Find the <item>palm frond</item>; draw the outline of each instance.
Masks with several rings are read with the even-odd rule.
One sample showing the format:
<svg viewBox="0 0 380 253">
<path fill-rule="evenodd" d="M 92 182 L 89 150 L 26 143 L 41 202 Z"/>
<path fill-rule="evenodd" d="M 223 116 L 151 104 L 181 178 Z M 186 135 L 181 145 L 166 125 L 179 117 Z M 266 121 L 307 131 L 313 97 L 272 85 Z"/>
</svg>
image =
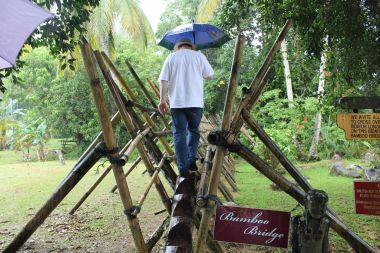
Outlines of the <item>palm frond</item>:
<svg viewBox="0 0 380 253">
<path fill-rule="evenodd" d="M 149 42 L 154 40 L 154 35 L 153 30 L 146 16 L 140 6 L 138 1 L 134 0 L 114 0 L 114 8 L 116 8 L 118 15 L 119 13 L 121 25 L 123 29 L 128 35 L 131 39 L 140 44 L 146 47 Z"/>
<path fill-rule="evenodd" d="M 213 16 L 214 13 L 217 8 L 221 3 L 221 0 L 202 0 L 198 8 L 196 19 L 196 22 L 201 23 L 205 23 L 209 21 Z"/>
</svg>

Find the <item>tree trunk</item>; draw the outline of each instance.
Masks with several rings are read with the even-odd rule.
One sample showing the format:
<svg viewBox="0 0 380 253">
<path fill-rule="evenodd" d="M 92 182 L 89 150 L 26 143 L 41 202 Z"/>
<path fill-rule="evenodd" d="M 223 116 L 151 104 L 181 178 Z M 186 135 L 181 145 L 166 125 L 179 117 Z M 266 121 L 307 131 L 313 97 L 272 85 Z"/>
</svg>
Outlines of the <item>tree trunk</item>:
<svg viewBox="0 0 380 253">
<path fill-rule="evenodd" d="M 318 144 L 319 144 L 322 120 L 322 116 L 320 111 L 318 111 L 316 115 L 315 129 L 311 145 L 308 154 L 308 160 L 316 160 L 318 157 Z M 320 72 L 319 82 L 318 89 L 318 100 L 321 104 L 321 100 L 324 94 L 325 78 L 325 73 L 324 73 L 326 65 L 327 57 L 326 52 L 326 48 L 322 53 L 321 57 Z"/>
<path fill-rule="evenodd" d="M 290 70 L 290 65 L 288 59 L 288 47 L 286 39 L 285 38 L 281 44 L 281 50 L 283 61 L 284 69 L 284 73 L 286 82 L 287 94 L 289 105 L 289 107 L 293 107 L 294 106 L 293 101 L 293 92 L 291 75 Z"/>
</svg>

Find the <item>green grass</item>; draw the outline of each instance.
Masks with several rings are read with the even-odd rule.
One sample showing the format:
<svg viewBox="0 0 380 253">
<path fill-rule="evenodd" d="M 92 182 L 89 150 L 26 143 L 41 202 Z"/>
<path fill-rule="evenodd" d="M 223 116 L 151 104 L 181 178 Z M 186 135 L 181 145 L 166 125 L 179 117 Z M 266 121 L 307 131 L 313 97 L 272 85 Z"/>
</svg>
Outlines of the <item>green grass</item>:
<svg viewBox="0 0 380 253">
<path fill-rule="evenodd" d="M 54 241 L 56 246 L 64 252 L 76 252 L 76 248 L 93 241 L 99 241 L 99 245 L 94 247 L 102 252 L 102 244 L 106 247 L 112 247 L 111 242 L 117 241 L 127 243 L 124 238 L 131 238 L 127 223 L 122 212 L 123 208 L 118 194 L 110 194 L 109 191 L 114 184 L 114 178 L 112 172 L 107 176 L 73 217 L 67 215 L 68 212 L 98 177 L 93 167 L 69 194 L 49 217 L 42 227 L 37 230 L 33 240 L 40 238 L 49 238 Z M 1 151 L 0 156 L 0 232 L 5 229 L 17 233 L 21 228 L 36 212 L 51 195 L 62 180 L 72 168 L 74 161 L 67 161 L 65 166 L 60 165 L 58 161 L 20 163 L 11 151 Z M 330 196 L 329 205 L 342 219 L 349 228 L 373 246 L 379 246 L 380 234 L 380 217 L 359 215 L 355 214 L 353 195 L 353 179 L 342 177 L 329 176 L 327 171 L 331 161 L 322 161 L 317 163 L 300 165 L 302 174 L 309 177 L 311 185 L 316 188 L 325 190 Z M 298 205 L 293 199 L 283 192 L 269 190 L 270 181 L 258 173 L 247 163 L 240 162 L 237 167 L 236 176 L 239 192 L 236 196 L 236 202 L 242 206 L 275 210 L 290 211 Z M 139 216 L 145 236 L 149 235 L 164 218 L 165 214 L 155 216 L 153 213 L 164 209 L 156 192 L 153 187 L 146 200 Z M 127 179 L 134 203 L 139 199 L 149 181 L 148 175 L 140 175 L 144 168 L 141 164 Z M 347 243 L 332 232 L 330 239 L 331 245 L 339 252 L 347 252 L 348 248 Z M 63 236 L 53 230 L 57 223 L 69 223 L 72 229 Z M 0 233 L 0 241 L 4 239 L 7 243 L 14 236 L 5 236 Z M 133 247 L 133 241 L 128 239 L 128 244 L 122 247 Z M 292 214 L 298 214 L 302 212 L 302 208 L 298 207 Z M 170 196 L 173 195 L 166 183 L 165 185 Z M 112 252 L 119 252 L 117 248 Z M 101 166 L 100 173 L 104 170 Z"/>
<path fill-rule="evenodd" d="M 75 216 L 67 215 L 71 209 L 99 176 L 100 174 L 95 174 L 96 165 L 84 177 L 67 196 L 32 237 L 30 241 L 39 241 L 47 240 L 54 241 L 54 247 L 58 248 L 64 252 L 74 252 L 78 244 L 87 247 L 85 243 L 90 243 L 96 238 L 99 242 L 103 240 L 103 245 L 96 246 L 101 252 L 103 247 L 114 247 L 114 241 L 125 241 L 125 238 L 132 238 L 128 227 L 126 218 L 123 212 L 123 207 L 119 195 L 108 193 L 115 183 L 112 171 L 107 176 L 77 211 Z M 0 243 L 0 251 L 13 237 L 47 200 L 52 194 L 56 188 L 72 168 L 74 161 L 66 161 L 66 165 L 62 166 L 58 161 L 4 164 L 0 164 Z M 152 213 L 165 209 L 153 186 L 141 211 L 140 217 L 145 220 L 142 230 L 147 237 L 165 217 L 165 213 L 156 216 Z M 130 175 L 127 180 L 131 193 L 133 202 L 136 203 L 150 181 L 148 174 L 140 175 L 144 169 L 142 163 Z M 64 234 L 55 232 L 56 223 L 70 224 L 70 228 Z M 168 194 L 172 195 L 170 188 L 165 184 Z M 130 239 L 127 245 L 122 246 L 128 247 L 134 242 Z M 47 248 L 40 251 L 47 252 L 52 248 Z M 100 173 L 106 168 L 99 167 Z M 121 252 L 117 248 L 112 252 Z M 78 226 L 78 230 L 73 229 Z"/>
<path fill-rule="evenodd" d="M 329 176 L 329 171 L 330 161 L 323 161 L 315 163 L 302 165 L 301 173 L 309 178 L 311 184 L 314 188 L 323 190 L 327 192 L 329 196 L 329 205 L 352 231 L 353 231 L 370 244 L 374 246 L 380 246 L 379 242 L 380 238 L 380 217 L 355 214 L 354 205 L 353 183 L 354 179 L 346 177 Z M 237 168 L 236 179 L 238 181 L 239 195 L 235 198 L 239 205 L 257 208 L 286 211 L 291 211 L 297 206 L 297 202 L 284 192 L 278 191 L 273 191 L 269 189 L 270 182 L 267 178 L 260 174 L 248 164 L 244 163 L 240 163 Z M 336 249 L 344 252 L 349 249 L 346 242 L 334 233 L 330 237 L 330 244 L 332 243 Z M 297 207 L 291 214 L 299 214 L 303 211 L 301 207 Z M 347 163 L 353 164 L 348 161 Z"/>
</svg>

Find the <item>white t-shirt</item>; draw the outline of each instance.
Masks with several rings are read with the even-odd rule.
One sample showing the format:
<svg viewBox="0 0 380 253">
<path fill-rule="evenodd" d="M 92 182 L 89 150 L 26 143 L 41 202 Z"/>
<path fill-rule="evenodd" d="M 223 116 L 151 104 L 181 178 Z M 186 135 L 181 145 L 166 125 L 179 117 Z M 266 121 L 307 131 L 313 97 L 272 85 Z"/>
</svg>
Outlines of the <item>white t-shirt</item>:
<svg viewBox="0 0 380 253">
<path fill-rule="evenodd" d="M 214 72 L 207 59 L 201 52 L 188 49 L 182 49 L 170 54 L 166 59 L 160 74 L 159 79 L 160 80 L 169 82 L 168 89 L 170 108 L 180 108 L 197 107 L 204 108 L 203 95 L 203 79 L 207 77 L 213 76 Z"/>
</svg>

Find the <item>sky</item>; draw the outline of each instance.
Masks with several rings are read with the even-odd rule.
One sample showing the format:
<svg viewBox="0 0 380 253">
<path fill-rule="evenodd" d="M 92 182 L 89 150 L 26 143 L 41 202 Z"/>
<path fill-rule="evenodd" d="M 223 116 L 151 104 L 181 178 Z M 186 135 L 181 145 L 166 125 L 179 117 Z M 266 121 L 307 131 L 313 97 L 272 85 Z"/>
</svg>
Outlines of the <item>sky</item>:
<svg viewBox="0 0 380 253">
<path fill-rule="evenodd" d="M 140 0 L 140 4 L 152 27 L 154 32 L 156 32 L 157 28 L 157 26 L 160 16 L 163 12 L 165 8 L 165 1 L 163 0 Z"/>
</svg>

